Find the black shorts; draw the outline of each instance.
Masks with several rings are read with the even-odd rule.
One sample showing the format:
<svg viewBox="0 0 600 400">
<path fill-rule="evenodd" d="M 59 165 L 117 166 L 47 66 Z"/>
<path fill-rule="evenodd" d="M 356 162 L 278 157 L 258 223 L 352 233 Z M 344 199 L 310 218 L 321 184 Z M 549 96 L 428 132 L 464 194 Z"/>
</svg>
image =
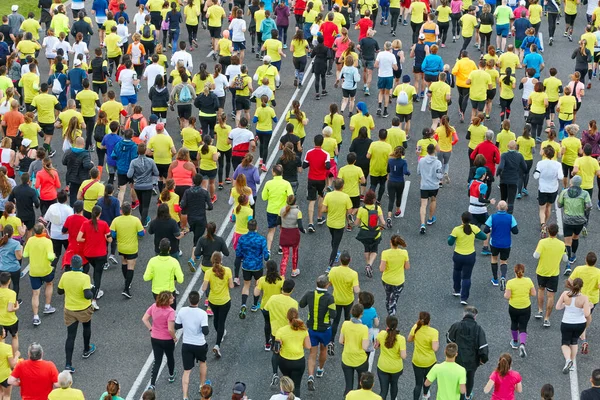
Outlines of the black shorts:
<svg viewBox="0 0 600 400">
<path fill-rule="evenodd" d="M 27 230 L 32 230 L 35 224 L 35 220 L 30 220 L 21 218 L 23 224 L 26 226 Z"/>
<path fill-rule="evenodd" d="M 41 128 L 44 135 L 53 135 L 54 131 L 54 124 L 40 123 L 39 122 L 40 128 Z"/>
<path fill-rule="evenodd" d="M 551 292 L 556 292 L 558 288 L 559 277 L 558 275 L 549 277 L 537 275 L 537 279 L 538 287 L 547 289 L 546 290 L 546 291 Z"/>
<path fill-rule="evenodd" d="M 217 174 L 217 169 L 211 170 L 206 170 L 200 169 L 199 172 L 204 179 L 208 179 L 210 180 L 215 179 L 215 178 Z"/>
<path fill-rule="evenodd" d="M 434 189 L 436 190 L 420 190 L 420 198 L 423 199 L 427 199 L 432 197 L 436 197 L 438 193 L 438 189 Z"/>
<path fill-rule="evenodd" d="M 343 97 L 344 98 L 354 98 L 356 94 L 356 89 L 351 90 L 347 89 L 342 89 Z"/>
<path fill-rule="evenodd" d="M 133 183 L 133 179 L 128 177 L 126 174 L 117 174 L 118 184 L 118 186 L 123 186 L 128 184 Z"/>
<path fill-rule="evenodd" d="M 431 75 L 425 74 L 424 77 L 425 82 L 437 82 L 439 80 L 439 76 L 437 75 Z"/>
<path fill-rule="evenodd" d="M 568 346 L 577 345 L 580 337 L 586 329 L 586 322 L 574 324 L 572 324 L 561 322 L 561 345 Z"/>
<path fill-rule="evenodd" d="M 358 209 L 360 206 L 360 196 L 353 196 L 355 197 L 350 197 L 352 204 L 352 208 L 354 209 Z"/>
<path fill-rule="evenodd" d="M 564 177 L 571 177 L 571 173 L 573 169 L 573 167 L 572 165 L 570 166 L 564 163 L 561 163 Z"/>
<path fill-rule="evenodd" d="M 472 214 L 473 222 L 476 225 L 480 227 L 480 226 L 484 225 L 488 218 L 489 217 L 487 211 L 486 213 L 474 214 Z"/>
<path fill-rule="evenodd" d="M 471 102 L 472 108 L 477 110 L 478 111 L 483 111 L 486 101 L 484 100 L 479 101 L 477 100 L 472 100 L 471 98 Z"/>
<path fill-rule="evenodd" d="M 584 226 L 583 224 L 579 225 L 575 225 L 563 224 L 563 228 L 564 236 L 565 238 L 574 235 L 579 235 L 581 232 Z"/>
<path fill-rule="evenodd" d="M 538 202 L 539 206 L 543 206 L 546 204 L 553 204 L 556 200 L 558 193 L 558 191 L 553 193 L 548 193 L 538 192 Z"/>
<path fill-rule="evenodd" d="M 236 106 L 236 110 L 242 110 L 246 111 L 250 109 L 251 104 L 249 97 L 250 96 L 244 96 L 236 95 L 235 102 Z"/>
<path fill-rule="evenodd" d="M 5 387 L 3 388 L 7 388 L 9 387 L 8 380 L 8 379 L 3 380 L 5 381 L 0 382 L 0 386 Z"/>
<path fill-rule="evenodd" d="M 226 97 L 224 96 L 220 97 L 218 97 L 219 104 L 219 108 L 224 109 L 226 100 Z"/>
<path fill-rule="evenodd" d="M 255 281 L 258 281 L 263 275 L 263 270 L 252 271 L 243 269 L 242 270 L 243 281 L 250 281 L 254 278 Z"/>
<path fill-rule="evenodd" d="M 496 89 L 486 90 L 486 96 L 487 100 L 493 100 L 495 98 L 496 94 Z"/>
<path fill-rule="evenodd" d="M 158 163 L 156 164 L 159 174 L 159 178 L 167 178 L 168 175 L 168 171 L 170 164 L 158 164 Z"/>
<path fill-rule="evenodd" d="M 162 15 L 160 11 L 153 11 L 151 12 L 150 13 L 150 20 L 151 24 L 155 26 L 159 30 L 162 24 Z"/>
<path fill-rule="evenodd" d="M 421 67 L 422 66 L 413 66 L 413 73 L 423 73 Z"/>
<path fill-rule="evenodd" d="M 119 256 L 120 255 L 126 260 L 134 260 L 138 258 L 138 254 L 137 252 L 133 254 L 126 254 L 119 252 Z"/>
<path fill-rule="evenodd" d="M 17 336 L 18 330 L 19 320 L 12 325 L 8 326 L 3 326 L 1 327 L 5 330 L 6 334 L 10 333 L 13 338 L 16 336 Z"/>
<path fill-rule="evenodd" d="M 178 117 L 181 118 L 185 119 L 189 119 L 192 115 L 192 105 L 190 104 L 184 104 L 182 105 L 178 105 L 177 108 Z"/>
<path fill-rule="evenodd" d="M 396 115 L 400 120 L 400 122 L 407 122 L 411 121 L 412 116 L 412 112 L 408 114 L 400 114 L 396 113 Z"/>
<path fill-rule="evenodd" d="M 317 200 L 317 195 L 324 198 L 324 191 L 326 184 L 326 180 L 310 180 L 309 178 L 307 185 L 307 200 L 312 201 Z"/>
<path fill-rule="evenodd" d="M 447 111 L 440 111 L 432 109 L 431 110 L 431 115 L 432 119 L 435 119 L 440 118 L 443 116 L 447 115 Z"/>
<path fill-rule="evenodd" d="M 569 25 L 573 25 L 576 19 L 577 14 L 572 15 L 568 14 L 565 13 L 565 23 Z"/>
<path fill-rule="evenodd" d="M 198 160 L 198 151 L 189 151 L 190 157 L 190 159 L 191 161 Z"/>
<path fill-rule="evenodd" d="M 213 38 L 217 39 L 221 37 L 221 27 L 211 27 L 209 26 L 208 28 L 211 38 Z"/>
<path fill-rule="evenodd" d="M 267 212 L 267 226 L 269 229 L 274 228 L 275 228 L 280 225 L 282 224 L 280 223 L 282 222 L 278 221 L 279 217 L 279 215 L 272 213 Z"/>
<path fill-rule="evenodd" d="M 554 114 L 555 112 L 556 105 L 558 104 L 558 101 L 554 101 L 547 103 L 549 104 L 547 110 L 547 115 L 550 114 Z"/>
<path fill-rule="evenodd" d="M 92 87 L 94 92 L 103 94 L 103 95 L 107 93 L 108 89 L 107 81 L 103 83 L 92 83 Z"/>
<path fill-rule="evenodd" d="M 186 372 L 194 368 L 196 361 L 202 362 L 202 363 L 206 362 L 207 356 L 208 345 L 206 343 L 202 346 L 183 343 L 181 353 L 182 355 L 183 367 Z"/>
<path fill-rule="evenodd" d="M 507 261 L 510 255 L 511 249 L 512 248 L 498 248 L 491 245 L 490 247 L 492 255 L 492 256 L 496 257 L 499 255 L 500 260 Z"/>
</svg>

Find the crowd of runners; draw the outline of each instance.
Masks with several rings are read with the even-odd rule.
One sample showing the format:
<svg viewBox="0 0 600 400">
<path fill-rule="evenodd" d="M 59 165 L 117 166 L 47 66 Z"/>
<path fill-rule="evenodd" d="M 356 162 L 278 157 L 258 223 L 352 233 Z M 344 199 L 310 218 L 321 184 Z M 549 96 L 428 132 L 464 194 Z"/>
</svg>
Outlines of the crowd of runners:
<svg viewBox="0 0 600 400">
<path fill-rule="evenodd" d="M 593 207 L 600 210 L 600 164 L 600 133 L 595 120 L 576 118 L 592 86 L 600 58 L 600 7 L 591 0 L 586 5 L 587 26 L 574 27 L 580 1 L 554 2 L 437 0 L 271 1 L 138 1 L 132 11 L 123 0 L 55 2 L 39 0 L 40 18 L 33 11 L 23 17 L 17 4 L 0 24 L 0 114 L 3 131 L 0 152 L 0 399 L 9 399 L 14 385 L 25 399 L 84 399 L 82 391 L 73 388 L 73 355 L 79 323 L 83 328 L 84 360 L 97 350 L 91 339 L 93 314 L 102 308 L 102 273 L 121 264 L 123 297 L 132 299 L 136 280 L 151 281 L 155 301 L 140 316 L 149 333 L 155 360 L 144 399 L 154 399 L 163 357 L 167 360 L 168 382 L 176 382 L 176 347 L 181 340 L 182 399 L 190 399 L 190 374 L 198 365 L 201 399 L 213 398 L 207 365 L 221 358 L 232 296 L 241 296 L 240 320 L 257 311 L 264 316 L 264 350 L 271 353 L 271 386 L 281 390 L 270 399 L 293 400 L 305 389 L 315 392 L 330 357 L 341 359 L 345 400 L 392 398 L 411 395 L 397 393 L 408 343 L 413 343 L 414 399 L 428 398 L 433 384 L 439 399 L 472 399 L 475 386 L 497 399 L 512 399 L 523 390 L 520 374 L 511 369 L 512 357 L 527 357 L 527 328 L 532 316 L 548 329 L 552 311 L 563 312 L 560 327 L 564 375 L 575 368 L 577 354 L 589 354 L 587 335 L 600 291 L 600 272 L 595 251 L 577 255 L 581 237 L 586 237 Z M 452 288 L 447 288 L 464 307 L 464 318 L 451 326 L 442 345 L 428 311 L 420 311 L 414 327 L 400 327 L 397 314 L 410 261 L 406 242 L 399 233 L 389 234 L 404 211 L 406 178 L 412 173 L 419 185 L 420 225 L 395 229 L 423 234 L 437 221 L 437 192 L 451 183 L 451 164 L 469 163 L 468 196 L 455 202 L 464 211 L 446 239 L 453 252 Z M 478 252 L 490 258 L 490 287 L 499 289 L 508 303 L 510 349 L 490 361 L 485 330 L 476 322 L 477 308 L 469 304 L 472 273 Z M 65 366 L 60 374 L 53 362 L 44 361 L 41 344 L 19 345 L 19 321 L 41 325 L 40 314 L 55 314 L 55 296 L 64 296 Z M 526 269 L 523 260 L 510 259 L 513 238 L 525 223 L 513 217 L 514 208 L 532 205 L 518 200 L 531 195 L 539 200 L 539 240 L 533 255 L 538 265 Z M 285 109 L 276 100 L 277 89 L 293 85 L 279 78 L 283 66 L 294 66 L 293 87 L 301 88 L 314 78 L 314 100 L 332 95 L 325 112 L 307 109 L 296 99 Z M 303 233 L 325 236 L 319 225 L 329 228 L 331 252 L 326 266 L 299 269 L 299 249 Z M 567 82 L 559 79 L 557 68 L 543 56 L 545 46 L 559 46 L 575 65 Z M 231 205 L 232 242 L 220 236 L 213 207 L 217 201 Z M 135 275 L 142 236 L 153 235 L 154 257 Z M 182 266 L 186 259 L 189 276 L 202 273 L 202 284 L 182 299 L 176 287 L 186 279 Z M 364 263 L 339 247 L 345 233 L 364 245 Z M 594 370 L 581 400 L 600 399 L 600 370 Z M 110 379 L 101 400 L 121 399 L 119 381 Z M 412 115 L 420 110 L 431 114 L 431 125 L 411 127 Z M 474 375 L 478 367 L 489 361 L 498 365 L 487 381 Z M 383 292 L 362 291 L 359 281 L 381 279 Z M 297 279 L 315 280 L 315 289 L 302 294 L 294 292 Z M 520 96 L 525 120 L 511 116 L 514 96 Z M 246 383 L 236 382 L 231 399 L 246 399 Z M 451 158 L 454 146 L 468 147 L 468 161 Z M 24 293 L 19 284 L 27 264 L 31 290 Z M 367 104 L 371 89 L 376 90 L 378 108 L 371 114 Z M 323 121 L 320 132 L 307 133 L 309 118 Z M 555 398 L 551 383 L 540 388 L 542 400 Z M 450 38 L 463 44 L 457 53 L 444 50 Z M 283 120 L 284 134 L 272 141 L 278 120 Z M 385 312 L 374 309 L 375 297 L 385 298 Z M 185 234 L 194 237 L 191 249 L 179 245 Z M 530 177 L 538 181 L 538 194 L 528 192 Z M 501 127 L 486 126 L 493 115 L 499 115 Z M 564 41 L 554 35 L 558 24 L 564 24 Z M 267 226 L 259 226 L 255 214 L 266 214 Z M 301 210 L 296 199 L 306 196 L 309 208 Z M 377 354 L 376 371 L 369 371 L 369 358 Z M 450 118 L 449 107 L 456 103 L 458 118 Z M 547 16 L 548 39 L 539 28 Z M 250 382 L 248 392 L 257 399 L 271 396 L 253 392 Z M 234 258 L 233 268 L 222 265 L 225 257 Z M 61 175 L 52 164 L 62 164 L 67 172 Z M 410 172 L 408 159 L 417 161 L 417 169 Z M 208 64 L 199 47 L 210 51 Z M 259 66 L 249 71 L 249 59 Z M 379 394 L 371 391 L 378 380 Z"/>
</svg>

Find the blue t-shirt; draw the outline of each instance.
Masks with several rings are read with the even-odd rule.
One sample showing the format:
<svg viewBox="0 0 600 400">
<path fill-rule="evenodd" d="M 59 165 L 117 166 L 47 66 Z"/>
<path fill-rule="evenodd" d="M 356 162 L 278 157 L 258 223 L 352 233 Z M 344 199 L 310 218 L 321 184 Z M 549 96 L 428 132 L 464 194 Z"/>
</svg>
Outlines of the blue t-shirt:
<svg viewBox="0 0 600 400">
<path fill-rule="evenodd" d="M 106 11 L 108 8 L 108 1 L 106 0 L 94 0 L 93 4 L 92 5 L 92 10 L 94 10 L 96 17 L 105 18 L 106 16 Z M 140 4 L 142 3 L 140 0 Z"/>
<path fill-rule="evenodd" d="M 373 328 L 373 323 L 374 319 L 379 317 L 378 316 L 376 310 L 373 306 L 369 308 L 365 308 L 363 314 L 361 318 L 362 323 L 368 327 L 369 328 Z"/>
<path fill-rule="evenodd" d="M 129 24 L 130 20 L 128 14 L 124 11 L 119 11 L 115 14 L 114 19 L 114 20 L 118 22 L 119 18 L 121 17 L 125 18 L 124 19 L 125 24 Z"/>
<path fill-rule="evenodd" d="M 114 148 L 118 142 L 123 139 L 117 134 L 106 134 L 100 144 L 106 148 L 106 154 L 112 154 Z M 111 157 L 107 157 L 106 162 L 109 166 L 116 167 L 118 161 Z"/>
<path fill-rule="evenodd" d="M 15 255 L 15 251 L 23 249 L 20 243 L 14 239 L 10 238 L 5 245 L 0 247 L 0 271 L 5 272 L 15 272 L 20 270 L 21 266 L 18 261 Z"/>
<path fill-rule="evenodd" d="M 180 24 L 182 21 L 182 16 L 180 12 L 177 11 L 173 12 L 172 10 L 167 13 L 166 18 L 166 19 L 169 23 L 169 29 L 172 30 L 179 30 L 180 28 Z"/>
<path fill-rule="evenodd" d="M 536 72 L 534 76 L 535 78 L 539 78 L 540 76 L 540 68 L 544 61 L 542 56 L 538 53 L 534 53 L 530 53 L 525 56 L 523 60 L 523 64 L 528 68 L 533 68 Z"/>
<path fill-rule="evenodd" d="M 77 93 L 83 89 L 82 82 L 87 77 L 87 73 L 84 69 L 80 68 L 72 68 L 68 73 L 68 79 L 70 82 L 70 87 L 72 92 Z"/>
<path fill-rule="evenodd" d="M 525 37 L 526 36 L 525 31 L 532 26 L 530 22 L 527 18 L 517 18 L 513 23 L 513 25 L 515 29 L 515 39 L 518 40 L 522 41 Z"/>
</svg>

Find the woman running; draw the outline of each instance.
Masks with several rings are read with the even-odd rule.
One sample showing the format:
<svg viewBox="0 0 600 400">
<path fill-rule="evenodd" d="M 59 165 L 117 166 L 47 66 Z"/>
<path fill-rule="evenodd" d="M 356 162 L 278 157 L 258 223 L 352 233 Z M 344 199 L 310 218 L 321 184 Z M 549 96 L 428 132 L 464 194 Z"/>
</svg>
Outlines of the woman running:
<svg viewBox="0 0 600 400">
<path fill-rule="evenodd" d="M 403 146 L 397 146 L 394 151 L 390 156 L 388 160 L 388 177 L 387 188 L 389 197 L 388 210 L 386 222 L 386 227 L 391 230 L 392 226 L 392 213 L 394 214 L 394 218 L 400 218 L 401 214 L 401 203 L 405 185 L 405 176 L 409 176 L 410 172 L 408 169 L 408 165 L 404 158 L 404 154 L 405 150 Z"/>
<path fill-rule="evenodd" d="M 516 86 L 516 78 L 512 74 L 512 68 L 508 67 L 505 70 L 504 75 L 500 77 L 500 120 L 503 121 L 510 118 L 511 108 L 511 104 L 514 98 L 514 90 Z"/>
<path fill-rule="evenodd" d="M 40 202 L 40 209 L 41 215 L 45 215 L 46 212 L 51 205 L 57 202 L 57 190 L 61 188 L 61 184 L 58 172 L 53 166 L 51 158 L 45 158 L 43 161 L 43 169 L 36 174 L 36 179 L 35 188 L 39 190 Z"/>
<path fill-rule="evenodd" d="M 265 275 L 260 278 L 259 279 L 254 290 L 254 296 L 258 297 L 262 293 L 261 309 L 264 319 L 265 351 L 270 351 L 272 347 L 272 333 L 269 312 L 264 309 L 264 308 L 271 296 L 279 294 L 280 295 L 284 280 L 278 270 L 277 263 L 270 259 L 266 264 L 266 270 Z M 272 374 L 277 374 L 276 369 Z"/>
<path fill-rule="evenodd" d="M 344 65 L 340 71 L 339 78 L 342 82 L 341 83 L 342 92 L 341 113 L 343 114 L 348 104 L 349 109 L 349 117 L 352 117 L 353 112 L 355 105 L 356 92 L 358 85 L 361 80 L 359 70 L 354 65 L 354 59 L 352 55 L 349 54 L 344 57 Z"/>
<path fill-rule="evenodd" d="M 16 294 L 17 298 L 18 298 L 20 287 L 21 264 L 23 249 L 21 243 L 13 238 L 14 229 L 12 225 L 7 225 L 3 226 L 2 235 L 0 239 L 0 258 L 2 262 L 0 265 L 0 272 L 6 272 L 10 274 L 12 285 L 12 289 Z"/>
<path fill-rule="evenodd" d="M 291 378 L 286 376 L 282 376 L 280 380 L 280 393 L 274 395 L 270 397 L 270 400 L 300 400 L 300 398 L 295 396 L 294 391 L 295 391 L 295 387 L 294 383 Z"/>
<path fill-rule="evenodd" d="M 400 235 L 392 235 L 390 242 L 391 248 L 383 251 L 381 257 L 381 261 L 379 269 L 382 274 L 382 280 L 386 296 L 386 309 L 389 315 L 393 316 L 396 315 L 398 299 L 404 287 L 405 277 L 405 270 L 410 269 L 410 263 L 405 241 Z"/>
<path fill-rule="evenodd" d="M 534 92 L 531 93 L 528 99 L 529 114 L 526 121 L 531 124 L 532 137 L 538 142 L 542 142 L 541 135 L 545 120 L 546 113 L 549 104 L 548 100 L 548 96 L 544 91 L 544 87 L 543 82 L 539 81 L 534 84 Z"/>
<path fill-rule="evenodd" d="M 279 354 L 279 369 L 283 375 L 289 377 L 294 383 L 294 394 L 300 395 L 301 382 L 306 366 L 306 362 L 303 350 L 312 348 L 307 328 L 303 321 L 299 317 L 297 308 L 290 308 L 287 312 L 288 325 L 279 328 L 275 334 L 275 352 Z"/>
<path fill-rule="evenodd" d="M 309 43 L 305 38 L 303 30 L 298 29 L 292 39 L 290 46 L 290 50 L 293 56 L 293 64 L 295 69 L 294 76 L 294 87 L 298 87 L 302 88 L 302 82 L 303 84 L 305 70 L 307 63 L 307 51 L 309 48 Z"/>
<path fill-rule="evenodd" d="M 524 264 L 516 264 L 514 268 L 516 277 L 507 281 L 505 292 L 503 297 L 509 301 L 509 314 L 511 321 L 511 336 L 512 334 L 511 347 L 514 349 L 519 349 L 519 353 L 522 358 L 527 356 L 525 347 L 527 338 L 527 326 L 531 316 L 531 305 L 530 296 L 536 296 L 536 290 L 531 279 L 524 276 L 525 268 Z"/>
<path fill-rule="evenodd" d="M 366 275 L 370 278 L 373 276 L 373 271 L 372 266 L 377 256 L 378 246 L 381 240 L 381 229 L 385 224 L 382 209 L 376 202 L 376 196 L 374 190 L 368 190 L 365 195 L 363 207 L 359 208 L 356 216 L 355 225 L 360 226 L 359 232 L 356 238 L 364 245 L 364 254 L 366 263 L 365 270 Z"/>
<path fill-rule="evenodd" d="M 225 327 L 226 319 L 231 306 L 230 289 L 234 287 L 231 269 L 222 265 L 222 256 L 220 252 L 215 251 L 211 257 L 212 268 L 205 272 L 201 293 L 205 293 L 210 285 L 210 292 L 208 296 L 209 305 L 214 315 L 213 320 L 214 327 L 217 334 L 215 346 L 213 348 L 213 352 L 217 358 L 221 357 L 220 345 L 226 332 Z"/>
<path fill-rule="evenodd" d="M 581 74 L 579 71 L 575 71 L 570 77 L 570 82 L 566 85 L 571 91 L 572 95 L 576 98 L 576 106 L 573 112 L 573 124 L 576 120 L 576 115 L 580 108 L 582 103 L 582 99 L 585 94 L 585 86 L 583 82 L 581 82 Z"/>
<path fill-rule="evenodd" d="M 492 373 L 484 389 L 485 394 L 487 394 L 493 389 L 492 399 L 514 399 L 515 397 L 514 392 L 522 393 L 522 379 L 519 373 L 511 369 L 512 361 L 512 357 L 506 353 L 500 355 L 497 367 Z"/>
<path fill-rule="evenodd" d="M 305 126 L 308 124 L 309 120 L 306 116 L 305 112 L 301 111 L 300 107 L 300 103 L 297 99 L 292 102 L 292 109 L 290 109 L 286 115 L 286 122 L 293 125 L 293 132 L 300 140 L 301 145 L 303 145 L 306 135 L 305 130 Z"/>
<path fill-rule="evenodd" d="M 343 323 L 341 329 L 339 339 L 339 343 L 344 346 L 342 353 L 342 370 L 344 375 L 345 385 L 344 396 L 353 389 L 354 383 L 354 374 L 356 373 L 359 380 L 362 373 L 368 371 L 368 358 L 366 352 L 370 345 L 368 327 L 362 323 L 361 318 L 363 315 L 364 309 L 361 304 L 354 304 L 351 309 L 351 319 Z"/>
<path fill-rule="evenodd" d="M 516 199 L 520 199 L 524 196 L 528 196 L 527 186 L 529 181 L 529 175 L 533 162 L 533 157 L 535 150 L 535 140 L 530 136 L 532 127 L 528 122 L 524 126 L 522 136 L 516 139 L 518 152 L 522 155 L 528 168 L 523 173 L 518 182 Z"/>
<path fill-rule="evenodd" d="M 192 178 L 196 173 L 196 166 L 190 159 L 197 160 L 197 151 L 192 152 L 186 147 L 184 141 L 184 147 L 180 148 L 177 153 L 176 158 L 169 166 L 167 174 L 167 179 L 173 179 L 175 183 L 175 192 L 181 199 L 186 190 L 193 186 Z"/>
<path fill-rule="evenodd" d="M 422 310 L 419 314 L 419 318 L 415 325 L 412 327 L 408 337 L 408 342 L 414 342 L 414 349 L 412 361 L 415 378 L 415 386 L 413 390 L 413 400 L 420 400 L 422 391 L 424 397 L 428 397 L 429 387 L 424 385 L 427 375 L 431 369 L 436 363 L 436 353 L 439 348 L 439 333 L 437 329 L 430 327 L 430 314 Z"/>
<path fill-rule="evenodd" d="M 154 391 L 159 370 L 162 364 L 163 356 L 166 356 L 169 375 L 169 383 L 175 382 L 175 366 L 174 351 L 177 338 L 175 328 L 175 310 L 170 306 L 174 301 L 173 293 L 164 290 L 157 295 L 155 303 L 148 308 L 143 316 L 142 321 L 150 332 L 154 359 L 151 376 L 151 382 L 148 389 Z"/>
<path fill-rule="evenodd" d="M 287 198 L 287 205 L 282 208 L 279 215 L 281 219 L 281 224 L 280 241 L 279 245 L 283 252 L 280 269 L 281 275 L 285 277 L 287 266 L 291 248 L 292 269 L 291 276 L 296 278 L 300 273 L 298 266 L 298 252 L 300 241 L 300 233 L 306 233 L 302 221 L 302 214 L 299 208 L 296 204 L 296 197 L 290 194 Z"/>
<path fill-rule="evenodd" d="M 476 259 L 476 253 L 474 244 L 475 239 L 486 240 L 487 236 L 477 226 L 470 223 L 473 219 L 472 215 L 468 212 L 464 212 L 461 217 L 462 224 L 453 229 L 448 238 L 448 245 L 455 246 L 453 257 L 454 268 L 453 271 L 453 296 L 460 297 L 460 304 L 467 305 L 467 301 L 469 297 L 471 282 L 471 275 Z"/>
<path fill-rule="evenodd" d="M 268 171 L 266 165 L 268 158 L 268 150 L 273 131 L 273 122 L 277 123 L 278 119 L 274 109 L 268 105 L 269 101 L 269 97 L 263 94 L 260 99 L 261 103 L 256 109 L 252 122 L 256 124 L 256 133 L 258 137 L 259 145 L 259 168 L 264 172 Z"/>
<path fill-rule="evenodd" d="M 438 158 L 442 164 L 444 176 L 440 184 L 441 187 L 443 183 L 450 184 L 449 171 L 449 161 L 452 154 L 453 146 L 457 144 L 459 140 L 456 130 L 453 126 L 450 125 L 448 115 L 443 115 L 440 120 L 440 126 L 435 131 L 433 138 L 437 142 L 439 147 Z"/>
<path fill-rule="evenodd" d="M 113 195 L 114 191 L 114 188 L 112 184 L 107 184 L 104 191 L 104 195 L 98 200 L 97 205 L 102 208 L 100 218 L 107 223 L 110 228 L 113 220 L 121 214 L 119 200 Z M 117 245 L 116 240 L 112 240 L 110 243 L 110 253 L 107 264 L 103 268 L 108 269 L 110 263 L 117 265 L 118 261 L 116 257 Z M 69 242 L 65 240 L 67 246 Z"/>
<path fill-rule="evenodd" d="M 386 330 L 380 331 L 376 338 L 375 345 L 375 349 L 381 349 L 377 365 L 377 373 L 381 387 L 380 395 L 382 399 L 386 400 L 389 389 L 390 395 L 390 399 L 393 400 L 397 398 L 398 390 L 398 381 L 403 372 L 403 361 L 406 357 L 406 339 L 398 332 L 398 320 L 395 316 L 389 315 L 386 320 Z"/>
<path fill-rule="evenodd" d="M 203 176 L 202 187 L 206 190 L 208 190 L 212 203 L 216 202 L 217 198 L 215 191 L 215 180 L 217 176 L 217 161 L 220 155 L 216 147 L 212 145 L 214 139 L 209 135 L 204 135 L 203 140 L 203 144 L 199 151 L 199 173 Z"/>
<path fill-rule="evenodd" d="M 227 115 L 224 113 L 220 113 L 218 117 L 218 122 L 215 126 L 216 142 L 216 147 L 220 155 L 218 159 L 218 189 L 223 191 L 223 182 L 230 184 L 232 183 L 231 174 L 232 145 L 228 141 L 229 132 L 233 129 L 231 126 L 227 124 Z M 223 180 L 223 175 L 225 175 L 225 180 Z"/>
<path fill-rule="evenodd" d="M 251 189 L 252 199 L 249 201 L 252 208 L 257 197 L 257 187 L 260 183 L 260 173 L 258 168 L 253 163 L 254 157 L 250 152 L 244 156 L 240 165 L 234 170 L 233 178 L 236 182 L 235 186 L 238 190 L 235 194 L 232 187 L 232 193 L 233 201 L 230 197 L 229 204 L 233 204 L 234 199 L 236 202 L 238 194 L 247 194 L 239 190 L 247 187 Z M 238 182 L 238 178 L 240 175 L 244 175 L 243 181 Z"/>
<path fill-rule="evenodd" d="M 561 349 L 565 360 L 565 364 L 562 370 L 563 374 L 568 374 L 572 368 L 578 351 L 578 340 L 585 330 L 586 326 L 590 321 L 592 304 L 587 296 L 580 293 L 584 283 L 581 278 L 577 278 L 572 281 L 567 279 L 566 286 L 567 290 L 563 292 L 557 302 L 556 307 L 557 310 L 565 310 L 562 318 L 561 327 Z"/>
<path fill-rule="evenodd" d="M 106 391 L 101 395 L 100 400 L 124 400 L 120 395 L 120 387 L 119 383 L 116 379 L 112 379 L 110 380 L 109 380 L 106 387 Z"/>
</svg>

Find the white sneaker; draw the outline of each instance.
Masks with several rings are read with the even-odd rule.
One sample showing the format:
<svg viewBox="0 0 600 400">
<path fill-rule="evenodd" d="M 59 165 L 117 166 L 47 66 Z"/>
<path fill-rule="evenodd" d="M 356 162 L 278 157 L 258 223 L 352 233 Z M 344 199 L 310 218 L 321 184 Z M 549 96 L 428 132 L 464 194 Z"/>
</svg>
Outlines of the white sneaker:
<svg viewBox="0 0 600 400">
<path fill-rule="evenodd" d="M 101 290 L 98 290 L 98 292 L 96 296 L 96 299 L 100 299 L 104 294 L 103 290 L 99 289 Z"/>
<path fill-rule="evenodd" d="M 98 310 L 100 309 L 95 300 L 94 299 L 91 303 L 91 305 L 94 310 Z"/>
<path fill-rule="evenodd" d="M 118 262 L 117 258 L 113 255 L 111 255 L 113 254 L 109 255 L 108 259 L 110 263 L 117 264 Z"/>
</svg>

